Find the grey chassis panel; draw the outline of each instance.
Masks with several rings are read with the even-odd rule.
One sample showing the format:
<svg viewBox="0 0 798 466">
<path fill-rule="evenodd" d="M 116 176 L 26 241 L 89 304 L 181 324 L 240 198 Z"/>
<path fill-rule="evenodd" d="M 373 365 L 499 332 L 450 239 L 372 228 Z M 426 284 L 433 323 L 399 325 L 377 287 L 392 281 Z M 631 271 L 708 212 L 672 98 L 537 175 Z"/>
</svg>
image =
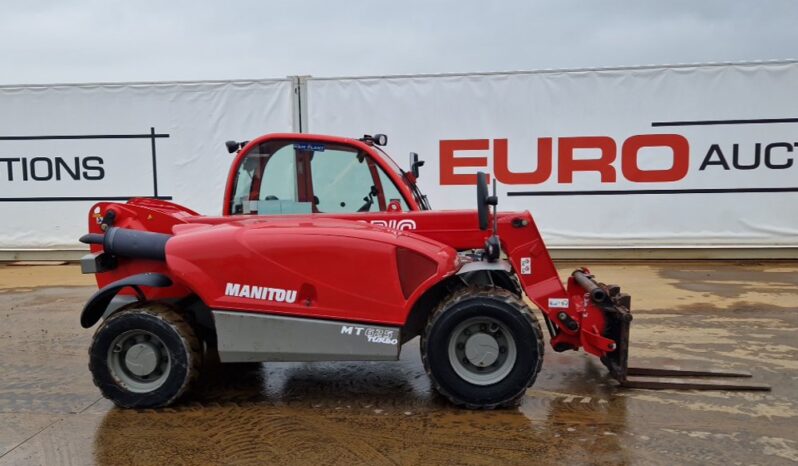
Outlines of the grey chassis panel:
<svg viewBox="0 0 798 466">
<path fill-rule="evenodd" d="M 487 270 L 494 270 L 503 271 L 509 273 L 512 271 L 512 265 L 506 260 L 501 259 L 495 262 L 480 261 L 470 262 L 465 264 L 457 271 L 457 275 L 463 274 L 476 271 Z"/>
<path fill-rule="evenodd" d="M 220 362 L 295 361 L 359 361 L 398 360 L 401 340 L 399 328 L 328 320 L 300 318 L 265 314 L 213 310 L 217 336 Z"/>
</svg>

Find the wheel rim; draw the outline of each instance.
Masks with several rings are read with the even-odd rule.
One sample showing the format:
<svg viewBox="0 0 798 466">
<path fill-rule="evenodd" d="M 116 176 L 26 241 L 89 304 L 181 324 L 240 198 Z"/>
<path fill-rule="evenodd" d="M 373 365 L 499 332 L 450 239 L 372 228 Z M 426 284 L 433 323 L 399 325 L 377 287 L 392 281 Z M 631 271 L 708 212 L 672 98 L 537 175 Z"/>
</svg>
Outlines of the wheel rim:
<svg viewBox="0 0 798 466">
<path fill-rule="evenodd" d="M 497 383 L 504 379 L 512 370 L 515 364 L 517 354 L 515 341 L 508 327 L 498 320 L 488 317 L 474 317 L 461 322 L 454 330 L 450 337 L 448 351 L 450 363 L 453 369 L 463 380 L 476 385 L 489 385 Z"/>
<path fill-rule="evenodd" d="M 114 339 L 108 350 L 108 367 L 114 379 L 127 390 L 137 393 L 147 393 L 159 388 L 169 376 L 171 368 L 171 359 L 169 353 L 161 339 L 153 333 L 143 330 L 136 329 L 127 331 L 121 334 Z"/>
</svg>

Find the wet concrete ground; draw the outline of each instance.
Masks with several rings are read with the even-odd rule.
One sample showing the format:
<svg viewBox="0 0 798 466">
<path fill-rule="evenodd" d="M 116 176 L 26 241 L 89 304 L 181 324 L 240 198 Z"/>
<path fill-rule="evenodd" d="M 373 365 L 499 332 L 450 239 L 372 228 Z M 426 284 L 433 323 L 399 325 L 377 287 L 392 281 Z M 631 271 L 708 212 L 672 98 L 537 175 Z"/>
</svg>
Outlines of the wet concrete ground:
<svg viewBox="0 0 798 466">
<path fill-rule="evenodd" d="M 136 411 L 118 409 L 99 395 L 87 370 L 87 351 L 92 332 L 79 327 L 78 316 L 84 300 L 93 292 L 91 277 L 80 277 L 77 267 L 0 268 L 0 464 L 198 464 L 221 463 L 298 464 L 527 464 L 560 462 L 568 464 L 790 464 L 798 459 L 798 263 L 700 263 L 603 264 L 592 268 L 602 281 L 621 284 L 633 297 L 632 360 L 636 365 L 659 366 L 679 361 L 686 367 L 750 370 L 758 381 L 773 385 L 771 393 L 625 390 L 617 388 L 598 361 L 583 354 L 547 351 L 539 378 L 517 409 L 487 412 L 456 410 L 433 393 L 419 360 L 418 340 L 406 344 L 399 363 L 289 363 L 219 367 L 204 375 L 198 391 L 173 409 Z M 560 263 L 564 272 L 573 266 Z"/>
</svg>

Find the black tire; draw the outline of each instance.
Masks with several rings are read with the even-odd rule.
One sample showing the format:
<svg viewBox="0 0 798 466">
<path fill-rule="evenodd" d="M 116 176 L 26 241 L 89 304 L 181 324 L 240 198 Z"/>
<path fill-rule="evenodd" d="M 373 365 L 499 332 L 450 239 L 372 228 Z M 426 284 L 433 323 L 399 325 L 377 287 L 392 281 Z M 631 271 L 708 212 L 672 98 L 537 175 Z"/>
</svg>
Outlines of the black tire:
<svg viewBox="0 0 798 466">
<path fill-rule="evenodd" d="M 505 290 L 497 288 L 466 288 L 455 292 L 442 302 L 431 315 L 421 338 L 421 353 L 424 367 L 436 390 L 456 405 L 470 409 L 490 409 L 515 406 L 529 387 L 533 384 L 541 367 L 544 350 L 542 333 L 539 325 L 528 306 L 515 295 Z M 475 318 L 486 318 L 496 322 L 509 331 L 506 339 L 512 338 L 515 349 L 514 363 L 506 362 L 509 372 L 495 383 L 477 385 L 458 375 L 450 358 L 450 339 L 458 337 L 452 333 L 464 323 Z"/>
<path fill-rule="evenodd" d="M 158 304 L 150 304 L 145 306 L 130 308 L 112 315 L 102 323 L 95 333 L 89 351 L 89 369 L 93 376 L 93 380 L 104 396 L 122 408 L 156 408 L 170 405 L 183 395 L 198 377 L 202 359 L 202 346 L 193 329 L 179 314 L 169 307 Z M 131 391 L 122 378 L 116 376 L 110 362 L 111 346 L 123 335 L 132 332 L 146 332 L 157 337 L 168 355 L 169 369 L 165 374 L 160 385 L 150 391 L 142 392 Z"/>
</svg>

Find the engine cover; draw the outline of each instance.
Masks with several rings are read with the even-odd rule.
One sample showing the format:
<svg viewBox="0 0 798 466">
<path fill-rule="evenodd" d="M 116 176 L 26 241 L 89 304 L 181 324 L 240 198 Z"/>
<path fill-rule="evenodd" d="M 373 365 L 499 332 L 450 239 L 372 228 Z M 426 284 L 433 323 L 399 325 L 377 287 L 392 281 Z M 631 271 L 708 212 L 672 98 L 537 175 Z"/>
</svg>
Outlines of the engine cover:
<svg viewBox="0 0 798 466">
<path fill-rule="evenodd" d="M 456 272 L 457 252 L 449 246 L 407 231 L 396 231 L 357 221 L 296 216 L 265 220 L 245 220 L 200 228 L 176 229 L 176 235 L 166 245 L 167 263 L 174 279 L 194 291 L 211 309 L 287 315 L 301 317 L 402 326 L 415 300 L 425 291 L 442 279 Z"/>
</svg>

